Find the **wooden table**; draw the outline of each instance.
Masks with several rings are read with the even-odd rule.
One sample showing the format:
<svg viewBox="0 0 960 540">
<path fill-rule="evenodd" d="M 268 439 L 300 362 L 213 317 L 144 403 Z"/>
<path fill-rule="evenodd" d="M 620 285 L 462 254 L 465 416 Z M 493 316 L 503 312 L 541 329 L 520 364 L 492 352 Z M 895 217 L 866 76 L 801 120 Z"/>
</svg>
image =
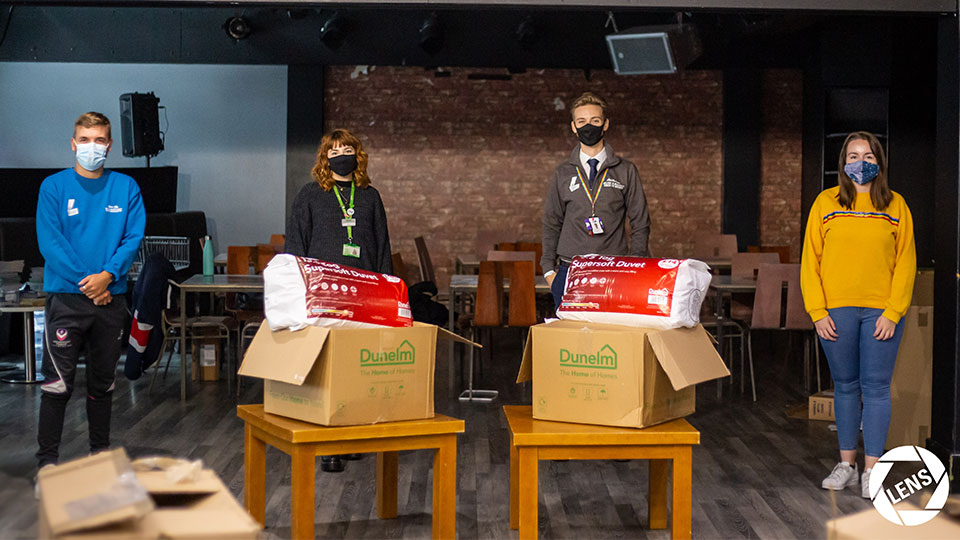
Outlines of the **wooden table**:
<svg viewBox="0 0 960 540">
<path fill-rule="evenodd" d="M 313 538 L 315 521 L 315 462 L 317 456 L 377 452 L 377 514 L 382 519 L 397 517 L 398 475 L 398 450 L 435 449 L 433 465 L 433 538 L 454 538 L 456 527 L 456 469 L 457 433 L 464 433 L 464 421 L 438 414 L 434 418 L 358 426 L 327 427 L 264 413 L 263 404 L 238 406 L 238 416 L 245 421 L 244 454 L 244 493 L 246 509 L 261 525 L 265 525 L 265 451 L 268 444 L 291 456 L 292 467 L 291 512 L 291 537 L 296 538 Z"/>
<path fill-rule="evenodd" d="M 667 491 L 668 476 L 672 476 L 672 513 L 671 534 L 674 539 L 690 538 L 692 513 L 692 446 L 700 443 L 700 433 L 683 418 L 643 429 L 624 428 L 535 420 L 530 406 L 503 406 L 510 430 L 510 529 L 519 529 L 520 539 L 535 539 L 538 535 L 538 467 L 540 459 L 648 459 L 650 464 L 649 485 L 649 528 L 664 529 L 667 525 Z M 669 461 L 673 462 L 672 475 L 668 475 Z"/>
<path fill-rule="evenodd" d="M 211 292 L 218 293 L 241 292 L 250 293 L 263 292 L 264 288 L 262 275 L 231 275 L 219 274 L 208 276 L 197 274 L 178 284 L 179 290 L 180 313 L 181 369 L 181 401 L 185 401 L 188 393 L 187 361 L 186 328 L 187 317 L 186 312 L 186 293 L 191 292 Z M 228 381 L 232 380 L 233 374 L 229 375 Z"/>
<path fill-rule="evenodd" d="M 478 287 L 479 276 L 475 274 L 455 274 L 450 276 L 448 299 L 448 331 L 456 333 L 454 313 L 460 308 L 461 314 L 465 307 L 464 298 L 468 295 L 475 295 Z M 541 274 L 534 277 L 535 294 L 549 294 L 551 289 L 545 278 Z M 449 369 L 448 387 L 452 395 L 456 395 L 455 369 Z M 452 368 L 456 360 L 456 343 L 450 340 L 449 349 Z M 504 292 L 509 292 L 509 278 L 504 278 Z"/>
</svg>

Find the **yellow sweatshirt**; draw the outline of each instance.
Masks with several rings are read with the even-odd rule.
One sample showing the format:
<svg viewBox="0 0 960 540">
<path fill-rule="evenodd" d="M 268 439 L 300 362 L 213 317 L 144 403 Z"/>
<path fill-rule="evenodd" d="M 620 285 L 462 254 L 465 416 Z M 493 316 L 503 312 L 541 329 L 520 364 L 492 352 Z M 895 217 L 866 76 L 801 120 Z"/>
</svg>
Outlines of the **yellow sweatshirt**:
<svg viewBox="0 0 960 540">
<path fill-rule="evenodd" d="M 912 216 L 902 196 L 895 192 L 889 206 L 882 213 L 873 206 L 869 193 L 858 193 L 852 209 L 843 208 L 837 199 L 839 186 L 821 192 L 812 206 L 807 224 L 801 260 L 801 285 L 805 306 L 813 321 L 817 321 L 827 316 L 827 308 L 848 307 L 863 307 L 883 309 L 883 315 L 895 323 L 905 314 L 910 304 L 916 270 L 916 259 Z"/>
</svg>

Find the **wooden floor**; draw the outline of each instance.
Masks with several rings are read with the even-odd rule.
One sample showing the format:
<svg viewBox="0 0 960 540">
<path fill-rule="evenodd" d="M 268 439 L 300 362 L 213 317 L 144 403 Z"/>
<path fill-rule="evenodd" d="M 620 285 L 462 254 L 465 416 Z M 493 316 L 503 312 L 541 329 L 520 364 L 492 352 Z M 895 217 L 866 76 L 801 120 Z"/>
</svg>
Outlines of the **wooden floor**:
<svg viewBox="0 0 960 540">
<path fill-rule="evenodd" d="M 759 401 L 754 403 L 735 386 L 725 385 L 723 398 L 716 398 L 716 382 L 698 386 L 697 412 L 688 419 L 702 432 L 702 444 L 694 449 L 693 494 L 693 536 L 700 538 L 824 538 L 824 522 L 836 513 L 851 513 L 870 507 L 853 488 L 837 494 L 835 501 L 818 486 L 837 460 L 836 439 L 828 423 L 787 418 L 787 407 L 806 401 L 800 387 L 801 359 L 796 355 L 787 360 L 782 335 L 756 339 Z M 148 394 L 149 375 L 133 383 L 119 376 L 114 403 L 113 442 L 134 457 L 159 454 L 198 458 L 217 471 L 241 502 L 243 489 L 243 432 L 234 409 L 238 402 L 223 383 L 194 384 L 194 395 L 185 403 L 179 401 L 179 380 L 176 363 L 165 381 Z M 513 383 L 520 358 L 520 334 L 507 330 L 497 335 L 493 363 L 488 361 L 480 387 L 500 389 L 502 397 L 490 405 L 460 403 L 447 387 L 448 362 L 446 346 L 438 347 L 436 410 L 466 420 L 466 433 L 459 438 L 457 528 L 460 538 L 517 538 L 517 533 L 508 529 L 508 437 L 501 405 L 524 403 L 524 388 Z M 668 538 L 668 531 L 647 531 L 646 461 L 547 461 L 540 465 L 540 532 L 542 538 Z M 317 472 L 316 537 L 321 538 L 430 538 L 431 456 L 423 451 L 400 454 L 399 518 L 381 521 L 376 518 L 374 486 L 375 458 L 349 463 L 343 474 Z M 0 384 L 0 538 L 31 538 L 36 536 L 36 504 L 33 495 L 39 386 Z M 268 449 L 265 538 L 289 538 L 290 458 Z M 77 391 L 69 407 L 61 452 L 62 460 L 83 456 L 88 448 L 83 392 Z M 262 385 L 248 381 L 238 403 L 260 402 Z"/>
</svg>

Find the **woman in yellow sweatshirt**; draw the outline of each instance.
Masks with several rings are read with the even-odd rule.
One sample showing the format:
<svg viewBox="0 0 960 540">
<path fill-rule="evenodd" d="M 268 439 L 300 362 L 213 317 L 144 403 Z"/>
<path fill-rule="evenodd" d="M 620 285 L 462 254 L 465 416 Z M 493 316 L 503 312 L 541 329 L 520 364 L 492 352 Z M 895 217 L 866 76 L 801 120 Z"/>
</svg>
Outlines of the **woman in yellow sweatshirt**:
<svg viewBox="0 0 960 540">
<path fill-rule="evenodd" d="M 869 477 L 873 466 L 883 453 L 891 415 L 890 384 L 903 326 L 899 321 L 909 307 L 916 270 L 916 260 L 912 217 L 903 197 L 888 188 L 887 165 L 883 147 L 874 135 L 856 131 L 846 138 L 839 159 L 838 186 L 823 191 L 813 203 L 807 224 L 801 262 L 801 285 L 806 309 L 813 320 L 828 360 L 835 387 L 834 406 L 841 461 L 821 484 L 824 489 L 841 490 L 860 481 L 862 496 L 869 498 Z M 864 474 L 858 480 L 856 461 L 861 420 L 865 454 Z"/>
</svg>

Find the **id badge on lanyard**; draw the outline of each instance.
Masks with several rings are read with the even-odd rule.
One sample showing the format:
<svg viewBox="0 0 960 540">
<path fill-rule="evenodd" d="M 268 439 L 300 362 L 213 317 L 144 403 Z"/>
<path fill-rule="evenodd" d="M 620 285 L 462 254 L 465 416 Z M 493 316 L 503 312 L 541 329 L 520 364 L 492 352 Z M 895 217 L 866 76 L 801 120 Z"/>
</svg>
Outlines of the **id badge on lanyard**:
<svg viewBox="0 0 960 540">
<path fill-rule="evenodd" d="M 577 173 L 585 193 L 591 205 L 591 216 L 584 219 L 586 229 L 590 236 L 600 235 L 604 233 L 604 226 L 601 218 L 595 214 L 595 207 L 606 176 L 609 169 L 604 170 L 602 177 L 601 177 L 595 193 L 591 194 L 578 167 Z"/>
<path fill-rule="evenodd" d="M 354 216 L 355 212 L 354 206 L 355 192 L 355 183 L 351 183 L 351 191 L 349 207 L 346 207 L 339 193 L 339 187 L 334 186 L 334 191 L 343 214 L 341 225 L 347 229 L 347 242 L 343 244 L 342 251 L 342 255 L 346 257 L 356 258 L 360 258 L 360 246 L 353 243 L 352 231 L 353 227 L 358 223 Z"/>
</svg>

